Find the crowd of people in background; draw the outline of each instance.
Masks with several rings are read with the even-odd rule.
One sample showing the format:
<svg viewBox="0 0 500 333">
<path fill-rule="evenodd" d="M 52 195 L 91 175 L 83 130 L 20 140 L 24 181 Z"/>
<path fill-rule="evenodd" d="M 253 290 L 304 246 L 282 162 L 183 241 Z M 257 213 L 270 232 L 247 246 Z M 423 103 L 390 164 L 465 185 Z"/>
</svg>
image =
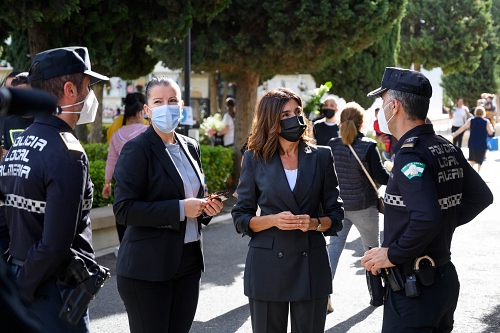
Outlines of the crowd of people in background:
<svg viewBox="0 0 500 333">
<path fill-rule="evenodd" d="M 462 98 L 458 98 L 455 105 L 452 110 L 444 105 L 443 108 L 448 114 L 452 122 L 451 132 L 452 132 L 452 143 L 461 149 L 463 136 L 466 130 L 470 130 L 468 142 L 469 155 L 468 159 L 472 167 L 477 166 L 477 171 L 479 172 L 488 150 L 487 143 L 488 138 L 493 138 L 495 135 L 496 116 L 497 116 L 496 106 L 494 102 L 495 95 L 488 93 L 482 93 L 481 98 L 476 101 L 476 106 L 470 109 L 465 105 Z"/>
</svg>

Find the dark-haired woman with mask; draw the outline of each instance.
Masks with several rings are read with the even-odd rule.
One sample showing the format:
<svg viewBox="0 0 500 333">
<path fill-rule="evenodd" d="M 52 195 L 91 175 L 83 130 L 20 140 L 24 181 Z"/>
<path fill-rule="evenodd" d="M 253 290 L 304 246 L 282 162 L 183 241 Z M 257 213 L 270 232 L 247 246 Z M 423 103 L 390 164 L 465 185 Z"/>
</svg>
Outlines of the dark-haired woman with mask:
<svg viewBox="0 0 500 333">
<path fill-rule="evenodd" d="M 249 300 L 253 332 L 287 332 L 288 317 L 290 312 L 291 332 L 324 332 L 328 296 L 331 291 L 331 274 L 324 235 L 335 235 L 342 227 L 343 211 L 332 154 L 329 147 L 316 147 L 306 135 L 306 126 L 302 111 L 302 104 L 300 96 L 285 88 L 268 91 L 257 103 L 247 150 L 244 156 L 238 192 L 238 200 L 232 211 L 236 231 L 251 238 L 244 272 L 244 291 Z M 256 216 L 257 206 L 262 210 L 260 216 Z"/>
<path fill-rule="evenodd" d="M 117 222 L 127 226 L 117 259 L 117 282 L 118 290 L 127 311 L 131 332 L 172 332 L 187 333 L 191 326 L 197 307 L 200 279 L 204 266 L 201 245 L 201 224 L 207 224 L 222 208 L 222 203 L 217 198 L 204 198 L 204 177 L 201 166 L 199 145 L 195 140 L 174 132 L 181 119 L 182 100 L 179 85 L 169 77 L 153 78 L 146 86 L 146 103 L 144 109 L 153 124 L 143 133 L 126 143 L 121 152 L 115 170 L 115 199 L 113 207 Z"/>
<path fill-rule="evenodd" d="M 124 112 L 122 127 L 113 134 L 109 144 L 109 148 L 107 157 L 105 173 L 105 181 L 102 192 L 102 196 L 105 198 L 109 198 L 112 194 L 111 182 L 118 157 L 125 143 L 134 138 L 146 130 L 149 127 L 143 124 L 143 110 L 145 102 L 145 96 L 141 93 L 128 93 L 125 99 L 125 114 Z M 126 226 L 116 223 L 116 227 L 120 243 L 122 241 Z"/>
<path fill-rule="evenodd" d="M 335 138 L 339 136 L 339 128 L 336 115 L 338 108 L 337 100 L 332 96 L 328 96 L 321 107 L 321 112 L 324 117 L 321 119 L 315 121 L 313 125 L 313 132 L 315 140 L 317 145 L 326 145 L 331 138 Z"/>
</svg>

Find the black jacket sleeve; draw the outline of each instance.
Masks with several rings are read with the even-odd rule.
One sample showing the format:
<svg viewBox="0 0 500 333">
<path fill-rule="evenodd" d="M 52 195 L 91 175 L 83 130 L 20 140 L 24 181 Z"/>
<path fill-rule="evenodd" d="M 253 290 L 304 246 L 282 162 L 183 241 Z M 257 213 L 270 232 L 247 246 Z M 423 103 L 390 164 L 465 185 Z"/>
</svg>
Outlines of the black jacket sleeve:
<svg viewBox="0 0 500 333">
<path fill-rule="evenodd" d="M 383 165 L 379 152 L 375 143 L 369 149 L 367 155 L 367 159 L 369 166 L 369 171 L 372 176 L 377 183 L 383 185 L 387 185 L 388 180 L 390 175 Z"/>
<path fill-rule="evenodd" d="M 493 203 L 493 195 L 491 191 L 480 175 L 466 162 L 464 169 L 464 179 L 461 202 L 459 208 L 458 221 L 457 226 L 465 224 L 472 220 L 488 206 Z"/>
</svg>

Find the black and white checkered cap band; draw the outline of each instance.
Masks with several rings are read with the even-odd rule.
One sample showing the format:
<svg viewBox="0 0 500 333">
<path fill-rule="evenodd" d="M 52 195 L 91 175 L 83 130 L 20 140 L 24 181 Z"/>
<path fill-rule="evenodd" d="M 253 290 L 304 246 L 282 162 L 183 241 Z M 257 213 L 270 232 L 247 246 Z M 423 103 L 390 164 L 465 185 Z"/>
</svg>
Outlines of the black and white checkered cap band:
<svg viewBox="0 0 500 333">
<path fill-rule="evenodd" d="M 0 206 L 4 206 L 3 205 L 17 208 L 26 210 L 30 212 L 36 213 L 45 214 L 46 202 L 44 201 L 39 201 L 12 194 L 7 194 L 4 202 L 0 202 Z M 92 199 L 85 199 L 82 204 L 82 210 L 90 210 L 92 206 Z"/>
<path fill-rule="evenodd" d="M 438 201 L 440 205 L 441 210 L 443 210 L 459 205 L 461 202 L 462 193 L 458 194 L 452 195 L 451 196 L 444 198 L 438 199 Z M 392 195 L 386 193 L 384 199 L 384 203 L 391 205 L 405 207 L 405 205 L 402 196 Z"/>
</svg>

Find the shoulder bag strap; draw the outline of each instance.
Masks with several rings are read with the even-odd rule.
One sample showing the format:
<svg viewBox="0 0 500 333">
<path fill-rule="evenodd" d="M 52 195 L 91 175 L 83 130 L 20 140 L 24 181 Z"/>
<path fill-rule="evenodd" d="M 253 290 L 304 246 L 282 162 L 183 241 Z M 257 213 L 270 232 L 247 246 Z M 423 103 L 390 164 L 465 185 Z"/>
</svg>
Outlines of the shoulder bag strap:
<svg viewBox="0 0 500 333">
<path fill-rule="evenodd" d="M 378 194 L 378 189 L 375 184 L 368 172 L 362 163 L 352 146 L 350 144 L 348 145 L 350 149 L 359 163 L 366 175 L 369 180 L 374 188 L 377 194 Z"/>
</svg>

